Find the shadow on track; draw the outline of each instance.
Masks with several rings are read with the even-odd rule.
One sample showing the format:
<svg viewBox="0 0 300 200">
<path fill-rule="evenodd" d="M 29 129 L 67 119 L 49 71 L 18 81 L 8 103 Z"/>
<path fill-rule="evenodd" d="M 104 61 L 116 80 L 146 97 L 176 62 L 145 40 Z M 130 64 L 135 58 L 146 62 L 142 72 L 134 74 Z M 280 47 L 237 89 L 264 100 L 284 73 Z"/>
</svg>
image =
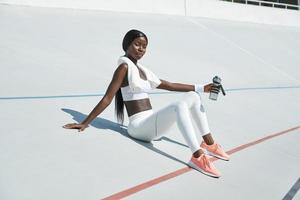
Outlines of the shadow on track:
<svg viewBox="0 0 300 200">
<path fill-rule="evenodd" d="M 106 119 L 100 117 L 96 117 L 89 125 L 99 129 L 107 129 L 112 130 L 120 134 L 125 137 L 130 139 L 136 143 L 143 146 L 148 149 L 153 151 L 177 162 L 187 165 L 184 161 L 180 160 L 169 154 L 160 150 L 153 146 L 152 142 L 147 142 L 135 139 L 130 136 L 127 131 L 127 126 L 122 125 Z M 71 115 L 76 122 L 79 123 L 83 121 L 87 116 L 87 115 L 71 109 L 62 108 L 61 110 Z M 162 141 L 166 141 L 171 142 L 185 147 L 189 147 L 188 146 L 179 142 L 173 140 L 167 137 L 164 136 L 157 140 Z"/>
</svg>

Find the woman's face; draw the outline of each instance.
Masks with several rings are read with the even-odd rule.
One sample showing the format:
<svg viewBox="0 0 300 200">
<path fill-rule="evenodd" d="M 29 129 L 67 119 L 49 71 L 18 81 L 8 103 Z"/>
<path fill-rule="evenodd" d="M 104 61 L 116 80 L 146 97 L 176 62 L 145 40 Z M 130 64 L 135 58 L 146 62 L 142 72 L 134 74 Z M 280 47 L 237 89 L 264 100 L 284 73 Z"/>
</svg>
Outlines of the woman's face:
<svg viewBox="0 0 300 200">
<path fill-rule="evenodd" d="M 137 37 L 139 38 L 135 38 L 128 48 L 127 50 L 127 54 L 136 60 L 137 60 L 141 59 L 144 55 L 146 51 L 147 45 L 148 43 L 145 37 Z"/>
</svg>

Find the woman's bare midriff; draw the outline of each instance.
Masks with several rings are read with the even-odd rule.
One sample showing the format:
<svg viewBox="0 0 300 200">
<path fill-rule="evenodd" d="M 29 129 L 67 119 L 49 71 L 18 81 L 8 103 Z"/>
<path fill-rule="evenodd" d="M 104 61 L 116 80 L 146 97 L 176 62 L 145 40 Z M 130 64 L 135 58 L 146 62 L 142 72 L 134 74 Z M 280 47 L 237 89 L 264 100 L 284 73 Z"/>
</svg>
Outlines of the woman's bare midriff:
<svg viewBox="0 0 300 200">
<path fill-rule="evenodd" d="M 125 106 L 129 117 L 130 116 L 131 116 L 137 113 L 148 110 L 151 110 L 152 108 L 149 98 L 145 98 L 147 99 L 134 100 L 130 101 L 124 101 Z"/>
</svg>

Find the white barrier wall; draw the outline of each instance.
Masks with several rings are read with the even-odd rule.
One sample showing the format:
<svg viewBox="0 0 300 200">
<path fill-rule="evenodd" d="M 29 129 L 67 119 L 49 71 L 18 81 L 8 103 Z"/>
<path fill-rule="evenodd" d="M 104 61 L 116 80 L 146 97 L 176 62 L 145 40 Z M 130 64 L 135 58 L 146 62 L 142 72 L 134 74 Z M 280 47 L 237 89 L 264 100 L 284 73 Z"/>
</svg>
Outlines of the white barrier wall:
<svg viewBox="0 0 300 200">
<path fill-rule="evenodd" d="M 152 13 L 156 13 L 176 15 L 184 15 L 184 10 L 185 0 L 0 0 L 0 4 L 1 3 L 20 5 L 38 6 L 45 7 L 60 7 L 65 8 L 88 9 L 107 10 L 112 11 L 131 12 Z"/>
<path fill-rule="evenodd" d="M 257 23 L 272 24 L 283 25 L 296 26 L 300 26 L 300 11 L 260 6 L 250 5 L 220 1 L 216 0 L 188 0 L 186 7 L 189 16 L 198 16 L 212 18 L 231 20 L 240 21 L 244 21 Z"/>
<path fill-rule="evenodd" d="M 221 19 L 268 24 L 272 24 L 294 26 L 300 26 L 300 11 L 266 7 L 234 3 L 215 0 L 50 0 L 0 0 L 0 3 L 4 4 L 21 5 L 48 7 L 73 8 L 78 9 L 91 9 L 124 12 L 136 12 L 143 13 L 162 14 L 194 16 Z"/>
</svg>

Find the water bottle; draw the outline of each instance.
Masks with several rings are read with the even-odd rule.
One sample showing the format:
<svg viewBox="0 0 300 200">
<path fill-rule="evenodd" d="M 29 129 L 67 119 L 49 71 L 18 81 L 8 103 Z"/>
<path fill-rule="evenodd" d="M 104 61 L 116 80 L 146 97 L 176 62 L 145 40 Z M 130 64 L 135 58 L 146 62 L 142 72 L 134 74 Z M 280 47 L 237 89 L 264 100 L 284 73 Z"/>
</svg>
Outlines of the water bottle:
<svg viewBox="0 0 300 200">
<path fill-rule="evenodd" d="M 226 95 L 221 83 L 221 78 L 217 76 L 216 75 L 213 79 L 213 84 L 212 88 L 210 92 L 209 99 L 213 100 L 217 100 L 218 96 L 219 91 L 220 93 L 220 89 L 221 89 L 224 96 Z"/>
</svg>

